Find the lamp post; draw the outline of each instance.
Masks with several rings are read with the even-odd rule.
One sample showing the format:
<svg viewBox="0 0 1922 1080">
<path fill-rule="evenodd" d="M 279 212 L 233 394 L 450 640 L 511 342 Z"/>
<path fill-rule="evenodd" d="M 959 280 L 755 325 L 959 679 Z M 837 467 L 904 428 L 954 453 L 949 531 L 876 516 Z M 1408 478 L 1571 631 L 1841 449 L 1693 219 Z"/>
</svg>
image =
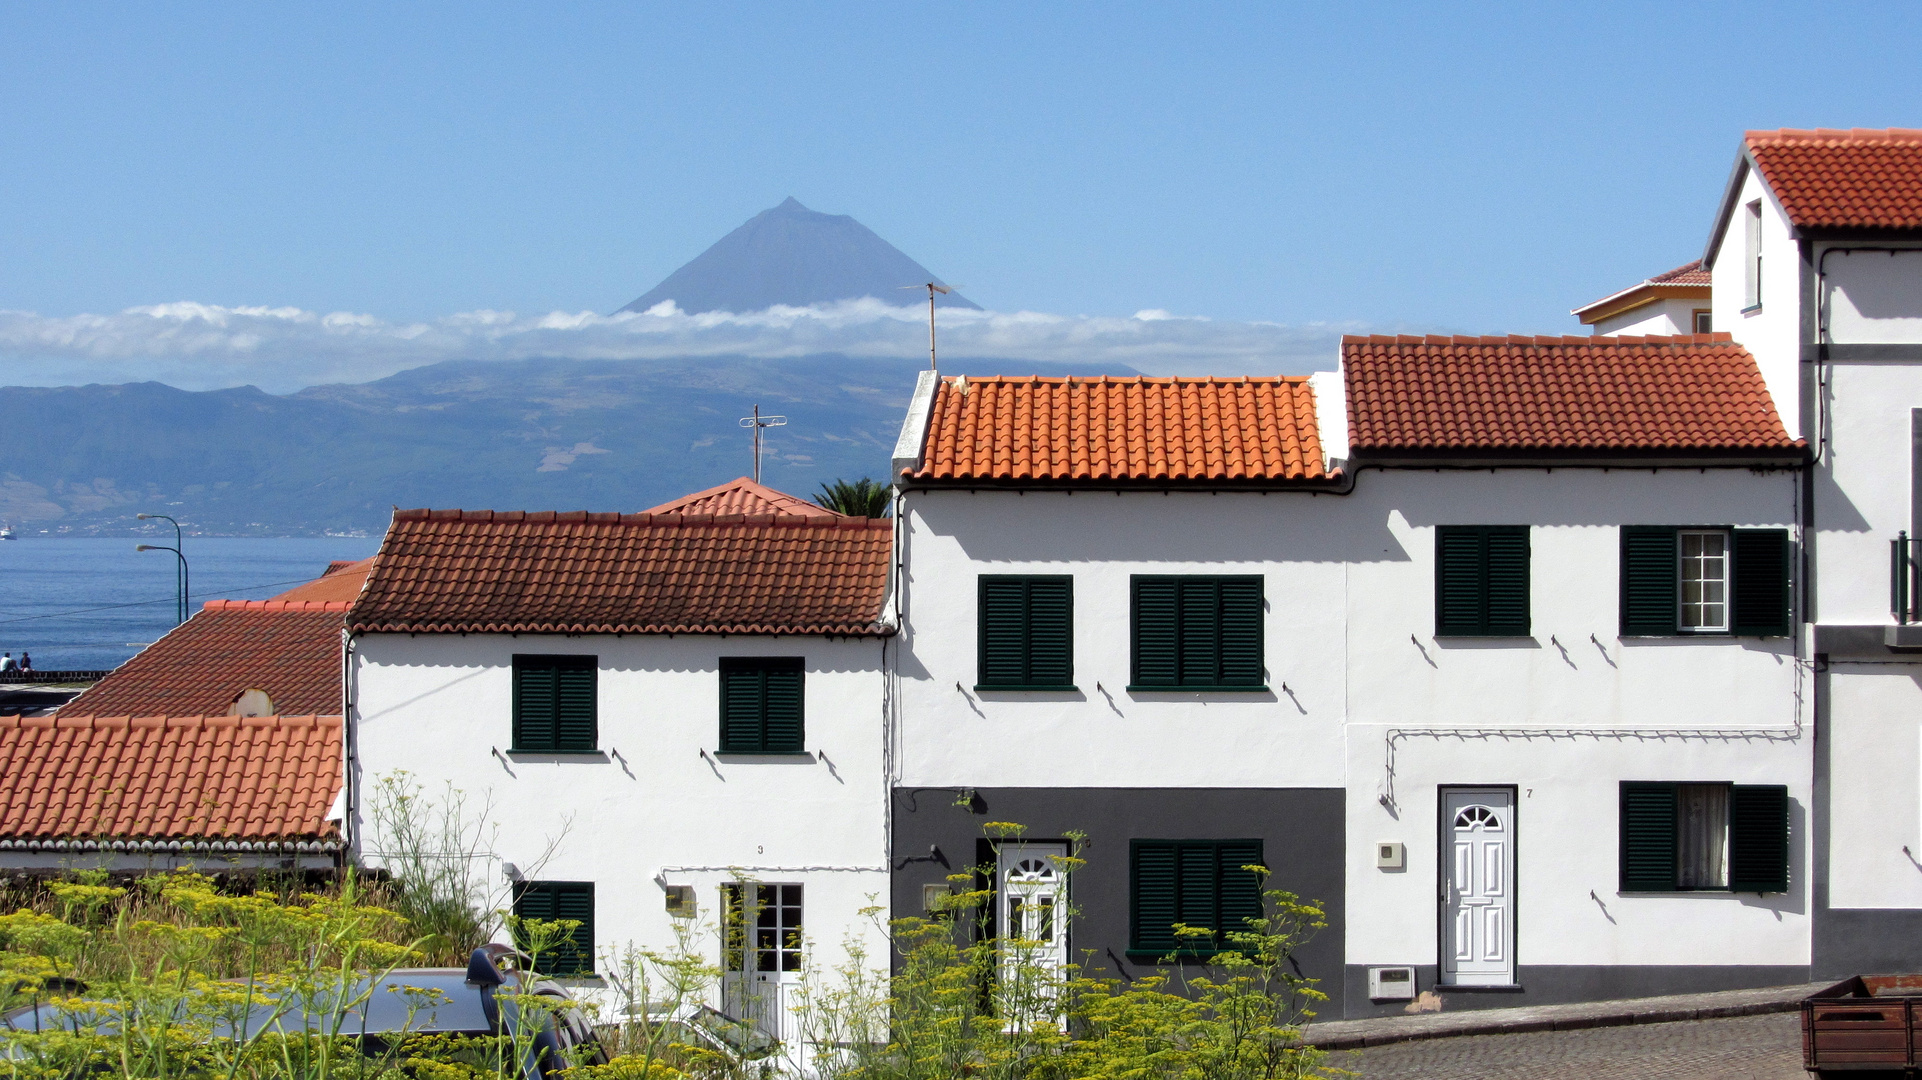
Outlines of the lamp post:
<svg viewBox="0 0 1922 1080">
<path fill-rule="evenodd" d="M 135 516 L 139 520 L 160 519 L 170 521 L 176 532 L 176 545 L 172 547 L 138 544 L 135 551 L 163 550 L 173 552 L 177 556 L 176 579 L 176 626 L 187 620 L 190 601 L 190 577 L 187 561 L 182 550 L 184 546 L 179 522 L 167 515 L 161 514 L 140 513 Z"/>
</svg>

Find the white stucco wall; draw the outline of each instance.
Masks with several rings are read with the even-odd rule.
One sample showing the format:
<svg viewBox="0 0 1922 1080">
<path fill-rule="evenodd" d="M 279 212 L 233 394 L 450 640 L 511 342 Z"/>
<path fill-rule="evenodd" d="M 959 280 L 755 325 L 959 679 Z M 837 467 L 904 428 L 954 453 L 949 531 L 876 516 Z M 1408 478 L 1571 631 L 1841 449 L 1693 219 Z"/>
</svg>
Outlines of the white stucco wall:
<svg viewBox="0 0 1922 1080">
<path fill-rule="evenodd" d="M 1727 331 L 1753 354 L 1791 437 L 1801 437 L 1799 405 L 1800 277 L 1798 250 L 1785 212 L 1753 169 L 1748 171 L 1712 268 L 1712 318 L 1716 331 Z M 1763 262 L 1761 307 L 1745 312 L 1744 207 L 1759 198 L 1762 203 L 1761 225 Z"/>
<path fill-rule="evenodd" d="M 818 951 L 815 968 L 842 962 L 847 938 L 879 944 L 872 924 L 859 911 L 886 893 L 882 640 L 719 636 L 375 635 L 356 638 L 355 680 L 365 850 L 379 851 L 382 838 L 367 817 L 375 777 L 403 768 L 434 794 L 445 781 L 468 793 L 471 806 L 488 799 L 499 834 L 494 853 L 536 880 L 595 882 L 597 947 L 666 947 L 673 939 L 663 891 L 653 879 L 696 886 L 702 924 L 711 929 L 718 919 L 720 885 L 739 878 L 804 885 L 804 930 Z M 510 754 L 511 656 L 515 653 L 597 654 L 600 756 Z M 803 656 L 805 660 L 805 757 L 788 758 L 718 755 L 718 658 L 725 656 Z M 719 941 L 709 932 L 708 950 L 719 962 Z"/>
<path fill-rule="evenodd" d="M 1682 335 L 1695 333 L 1693 314 L 1696 310 L 1712 308 L 1709 299 L 1671 299 L 1657 301 L 1598 321 L 1592 326 L 1595 334 L 1609 336 L 1634 335 Z"/>
<path fill-rule="evenodd" d="M 1922 343 L 1922 247 L 1903 245 L 1906 250 L 1865 250 L 1845 244 L 1817 245 L 1814 254 L 1819 262 L 1822 303 L 1824 307 L 1826 340 L 1835 343 Z"/>
<path fill-rule="evenodd" d="M 925 492 L 908 496 L 909 635 L 904 641 L 900 761 L 906 786 L 1347 787 L 1347 942 L 1349 964 L 1435 962 L 1439 786 L 1513 784 L 1520 790 L 1518 945 L 1522 964 L 1795 964 L 1808 962 L 1805 820 L 1811 764 L 1801 726 L 1805 676 L 1789 639 L 1619 639 L 1619 525 L 1655 524 L 1793 527 L 1794 473 L 1560 470 L 1363 473 L 1353 495 Z M 1795 804 L 1793 891 L 1785 896 L 1616 896 L 1618 785 L 1622 779 L 1786 783 Z M 1127 694 L 1130 573 L 1263 573 L 1270 695 Z M 1074 573 L 1077 694 L 975 693 L 976 577 L 981 573 Z M 1443 524 L 1531 524 L 1533 634 L 1528 639 L 1438 640 L 1433 635 L 1434 527 Z M 1399 874 L 1375 869 L 1374 842 L 1406 842 L 1411 865 Z M 1393 799 L 1383 805 L 1391 730 L 1454 729 L 1397 738 Z M 1730 728 L 1729 736 L 1677 735 L 1683 729 Z"/>
<path fill-rule="evenodd" d="M 1837 661 L 1829 672 L 1830 794 L 1829 903 L 1835 908 L 1922 908 L 1922 813 L 1922 665 L 1872 665 Z"/>
<path fill-rule="evenodd" d="M 1815 485 L 1818 621 L 1825 624 L 1883 624 L 1891 622 L 1889 586 L 1890 544 L 1899 531 L 1910 531 L 1911 408 L 1922 407 L 1922 363 L 1844 361 L 1826 365 L 1827 387 L 1822 410 L 1825 445 L 1816 466 Z"/>
</svg>

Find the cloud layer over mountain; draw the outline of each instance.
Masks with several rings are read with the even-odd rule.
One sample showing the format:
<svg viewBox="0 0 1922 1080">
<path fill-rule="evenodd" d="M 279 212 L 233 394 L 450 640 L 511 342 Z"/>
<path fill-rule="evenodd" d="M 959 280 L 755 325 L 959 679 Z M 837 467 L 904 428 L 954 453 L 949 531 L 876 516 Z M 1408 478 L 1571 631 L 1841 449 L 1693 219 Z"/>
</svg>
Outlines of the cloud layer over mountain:
<svg viewBox="0 0 1922 1080">
<path fill-rule="evenodd" d="M 926 356 L 926 306 L 894 306 L 868 298 L 807 307 L 778 306 L 748 314 L 717 312 L 689 315 L 666 303 L 644 312 L 520 314 L 482 309 L 418 323 L 397 323 L 354 312 L 321 313 L 290 307 L 233 307 L 185 302 L 130 308 L 117 314 L 56 317 L 0 310 L 0 384 L 42 386 L 158 380 L 188 390 L 252 384 L 276 393 L 322 383 L 363 382 L 446 359 L 513 360 L 548 357 L 587 360 L 641 360 L 725 355 L 775 358 L 830 353 L 869 357 Z M 1232 323 L 1144 311 L 1130 317 L 1068 316 L 1030 312 L 1005 313 L 948 308 L 938 316 L 941 355 L 1055 363 L 1124 365 L 1155 374 L 1301 373 L 1334 367 L 1338 335 L 1365 329 L 1355 324 Z"/>
</svg>

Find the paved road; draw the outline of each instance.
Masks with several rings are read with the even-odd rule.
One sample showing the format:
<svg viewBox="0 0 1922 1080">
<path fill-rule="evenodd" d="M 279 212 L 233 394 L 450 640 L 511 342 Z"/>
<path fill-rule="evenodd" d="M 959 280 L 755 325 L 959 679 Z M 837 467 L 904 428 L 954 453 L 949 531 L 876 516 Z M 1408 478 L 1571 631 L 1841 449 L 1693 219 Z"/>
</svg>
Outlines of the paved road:
<svg viewBox="0 0 1922 1080">
<path fill-rule="evenodd" d="M 1799 1013 L 1774 1014 L 1561 1032 L 1538 1032 L 1442 1038 L 1332 1053 L 1331 1063 L 1355 1072 L 1367 1080 L 1568 1080 L 1681 1080 L 1806 1080 L 1811 1075 L 1802 1070 Z"/>
</svg>

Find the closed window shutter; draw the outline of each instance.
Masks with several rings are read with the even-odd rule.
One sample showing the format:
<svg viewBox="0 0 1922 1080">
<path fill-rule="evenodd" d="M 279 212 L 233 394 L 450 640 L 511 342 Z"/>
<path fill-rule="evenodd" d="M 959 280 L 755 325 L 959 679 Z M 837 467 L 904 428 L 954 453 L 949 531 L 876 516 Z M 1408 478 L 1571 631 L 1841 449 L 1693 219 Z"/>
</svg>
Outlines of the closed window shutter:
<svg viewBox="0 0 1922 1080">
<path fill-rule="evenodd" d="M 1227 932 L 1254 932 L 1254 927 L 1249 921 L 1263 915 L 1263 902 L 1260 889 L 1261 879 L 1254 873 L 1243 868 L 1250 865 L 1264 865 L 1262 843 L 1258 840 L 1223 841 L 1218 847 L 1220 866 L 1220 915 L 1219 928 L 1224 936 Z M 1233 947 L 1223 935 L 1219 940 L 1220 948 Z"/>
<path fill-rule="evenodd" d="M 1028 605 L 1028 641 L 1026 682 L 1033 685 L 1067 686 L 1073 683 L 1073 649 L 1072 577 L 1032 577 L 1027 581 Z"/>
<path fill-rule="evenodd" d="M 1623 782 L 1620 789 L 1620 890 L 1627 892 L 1672 891 L 1676 888 L 1677 840 L 1677 802 L 1675 784 L 1666 783 Z"/>
<path fill-rule="evenodd" d="M 1177 897 L 1176 922 L 1190 927 L 1212 929 L 1219 928 L 1220 909 L 1219 905 L 1220 869 L 1218 852 L 1213 845 L 1183 844 L 1177 847 Z M 1176 940 L 1183 949 L 1203 949 L 1215 947 L 1215 942 L 1206 938 L 1183 937 Z"/>
<path fill-rule="evenodd" d="M 1485 527 L 1485 616 L 1484 633 L 1495 636 L 1527 636 L 1530 632 L 1530 550 L 1528 528 L 1522 527 Z"/>
<path fill-rule="evenodd" d="M 1133 582 L 1133 661 L 1132 683 L 1145 686 L 1178 686 L 1179 579 L 1168 577 L 1134 577 Z"/>
<path fill-rule="evenodd" d="M 569 658 L 569 662 L 556 665 L 555 749 L 563 751 L 591 752 L 597 749 L 597 662 L 592 658 Z"/>
<path fill-rule="evenodd" d="M 768 752 L 800 752 L 804 750 L 804 689 L 802 663 L 796 659 L 769 661 L 765 677 L 765 712 L 763 749 Z"/>
<path fill-rule="evenodd" d="M 1263 579 L 1259 576 L 1222 578 L 1219 583 L 1220 611 L 1219 680 L 1224 685 L 1262 685 L 1265 681 L 1263 649 Z"/>
<path fill-rule="evenodd" d="M 720 751 L 739 753 L 780 753 L 801 752 L 804 748 L 804 659 L 776 657 L 772 658 L 722 658 L 720 665 L 721 686 Z"/>
<path fill-rule="evenodd" d="M 1485 589 L 1485 532 L 1476 527 L 1438 527 L 1436 534 L 1436 569 L 1435 632 L 1437 636 L 1464 635 L 1479 635 L 1486 632 L 1484 597 Z"/>
<path fill-rule="evenodd" d="M 548 751 L 555 749 L 557 737 L 557 671 L 545 657 L 515 657 L 513 673 L 513 747 L 518 750 Z"/>
<path fill-rule="evenodd" d="M 1630 526 L 1621 528 L 1620 605 L 1620 633 L 1625 636 L 1668 636 L 1678 634 L 1678 581 L 1679 571 L 1678 530 L 1672 527 Z"/>
<path fill-rule="evenodd" d="M 1789 543 L 1787 531 L 1778 528 L 1733 531 L 1731 632 L 1737 635 L 1786 636 L 1789 632 Z"/>
<path fill-rule="evenodd" d="M 1186 578 L 1179 581 L 1178 681 L 1184 685 L 1211 684 L 1217 681 L 1219 669 L 1219 583 L 1210 578 Z"/>
<path fill-rule="evenodd" d="M 1176 848 L 1172 842 L 1136 840 L 1131 846 L 1131 949 L 1165 954 L 1177 948 L 1172 927 L 1177 920 Z"/>
<path fill-rule="evenodd" d="M 579 921 L 581 925 L 568 933 L 562 940 L 546 948 L 536 957 L 535 969 L 543 974 L 564 975 L 593 972 L 594 934 L 594 887 L 592 883 L 568 882 L 528 882 L 519 887 L 513 911 L 518 918 L 546 921 L 566 919 Z M 529 943 L 518 934 L 517 946 L 526 949 Z"/>
<path fill-rule="evenodd" d="M 980 613 L 978 682 L 985 685 L 1018 685 L 1027 682 L 1028 640 L 1027 586 L 1023 578 L 981 576 L 979 580 Z"/>
<path fill-rule="evenodd" d="M 1731 788 L 1729 808 L 1729 888 L 1735 892 L 1784 892 L 1788 890 L 1789 851 L 1787 787 L 1776 785 L 1736 785 Z"/>
</svg>

